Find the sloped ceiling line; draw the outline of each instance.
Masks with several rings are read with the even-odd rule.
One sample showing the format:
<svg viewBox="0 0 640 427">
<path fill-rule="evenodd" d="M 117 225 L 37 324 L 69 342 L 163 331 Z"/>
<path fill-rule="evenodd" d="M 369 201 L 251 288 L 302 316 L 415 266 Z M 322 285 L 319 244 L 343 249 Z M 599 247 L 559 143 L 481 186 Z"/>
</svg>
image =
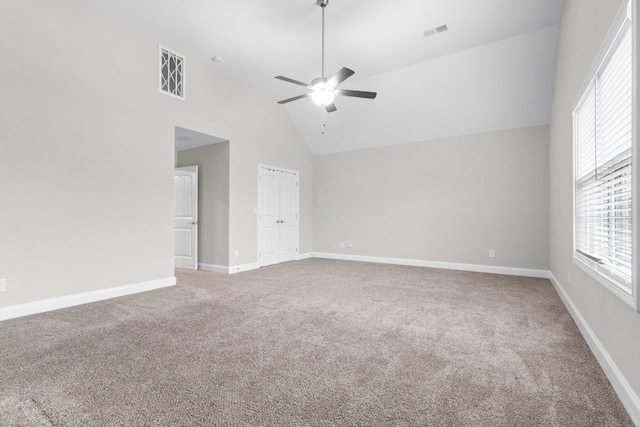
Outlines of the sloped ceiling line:
<svg viewBox="0 0 640 427">
<path fill-rule="evenodd" d="M 349 89 L 378 91 L 378 99 L 365 103 L 345 97 L 336 100 L 338 110 L 327 119 L 327 131 L 322 135 L 319 108 L 306 99 L 284 106 L 312 153 L 319 154 L 533 125 L 547 121 L 550 114 L 558 30 L 565 0 L 396 0 L 332 0 L 326 11 L 326 70 L 329 75 L 344 66 L 357 71 L 349 81 Z M 315 0 L 249 0 L 234 2 L 222 0 L 193 0 L 182 2 L 167 0 L 85 0 L 117 18 L 151 35 L 191 58 L 207 61 L 214 67 L 271 95 L 275 101 L 298 95 L 296 89 L 274 79 L 277 74 L 304 81 L 317 77 L 320 67 L 320 14 Z M 449 30 L 434 37 L 424 37 L 424 32 L 445 24 Z M 224 62 L 210 62 L 214 56 L 224 58 Z"/>
</svg>

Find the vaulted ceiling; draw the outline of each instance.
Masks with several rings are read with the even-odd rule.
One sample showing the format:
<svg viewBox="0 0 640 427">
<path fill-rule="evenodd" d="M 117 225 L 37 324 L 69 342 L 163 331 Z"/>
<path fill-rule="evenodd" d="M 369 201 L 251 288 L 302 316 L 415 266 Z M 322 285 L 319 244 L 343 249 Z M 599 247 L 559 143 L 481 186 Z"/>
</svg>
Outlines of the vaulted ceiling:
<svg viewBox="0 0 640 427">
<path fill-rule="evenodd" d="M 327 113 L 308 98 L 283 105 L 313 154 L 320 154 L 545 124 L 549 122 L 554 81 L 558 29 L 565 0 L 330 0 L 325 12 L 326 44 L 325 70 L 328 78 L 344 66 L 356 73 L 342 84 L 342 88 L 378 92 L 376 100 L 341 97 L 336 99 L 337 112 Z M 273 78 L 280 74 L 306 83 L 321 75 L 321 9 L 315 0 L 86 0 L 118 18 L 154 36 L 162 43 L 186 55 L 208 61 L 218 56 L 223 62 L 210 62 L 212 66 L 266 92 L 277 101 L 305 93 L 306 89 Z M 444 24 L 449 30 L 426 38 L 424 32 Z"/>
</svg>

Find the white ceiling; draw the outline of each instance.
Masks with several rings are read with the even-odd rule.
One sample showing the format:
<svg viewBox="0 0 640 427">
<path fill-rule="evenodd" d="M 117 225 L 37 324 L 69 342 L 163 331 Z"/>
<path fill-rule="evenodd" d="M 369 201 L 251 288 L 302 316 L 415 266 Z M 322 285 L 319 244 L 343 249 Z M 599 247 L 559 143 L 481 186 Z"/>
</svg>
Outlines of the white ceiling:
<svg viewBox="0 0 640 427">
<path fill-rule="evenodd" d="M 175 151 L 177 152 L 191 149 L 227 141 L 221 138 L 205 134 L 176 126 L 175 129 Z"/>
<path fill-rule="evenodd" d="M 344 65 L 357 73 L 342 84 L 340 88 L 375 91 L 379 94 L 375 100 L 339 97 L 336 101 L 337 112 L 326 114 L 308 98 L 284 105 L 313 155 L 549 123 L 553 87 L 558 29 L 565 0 L 330 0 L 326 10 L 326 73 L 328 78 Z M 321 9 L 314 0 L 85 0 L 122 20 L 152 35 L 162 43 L 186 55 L 208 61 L 216 55 L 224 61 L 211 65 L 270 94 L 276 101 L 305 93 L 305 88 L 274 79 L 278 74 L 308 83 L 321 74 Z M 447 24 L 449 31 L 426 38 L 423 31 Z"/>
</svg>

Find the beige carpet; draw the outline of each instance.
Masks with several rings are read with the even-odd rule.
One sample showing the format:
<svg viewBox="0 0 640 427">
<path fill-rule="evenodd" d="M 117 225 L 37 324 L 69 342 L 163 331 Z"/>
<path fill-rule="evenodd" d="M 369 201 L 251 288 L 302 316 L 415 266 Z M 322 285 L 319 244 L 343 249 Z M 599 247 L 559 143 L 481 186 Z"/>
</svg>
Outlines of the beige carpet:
<svg viewBox="0 0 640 427">
<path fill-rule="evenodd" d="M 177 271 L 178 286 L 0 323 L 0 426 L 6 426 L 470 426 L 632 426 L 631 421 L 548 280 L 408 267 L 311 259 L 229 276 L 203 272 Z"/>
</svg>

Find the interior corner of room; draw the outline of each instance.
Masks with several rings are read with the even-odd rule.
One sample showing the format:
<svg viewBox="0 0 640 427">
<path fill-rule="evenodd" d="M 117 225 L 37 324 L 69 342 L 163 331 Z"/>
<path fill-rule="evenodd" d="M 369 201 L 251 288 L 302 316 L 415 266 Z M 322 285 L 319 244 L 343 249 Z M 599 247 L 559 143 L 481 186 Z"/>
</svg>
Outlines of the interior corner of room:
<svg viewBox="0 0 640 427">
<path fill-rule="evenodd" d="M 0 81 L 4 82 L 0 107 L 0 321 L 176 285 L 176 267 L 229 275 L 314 258 L 422 267 L 549 279 L 632 419 L 640 426 L 640 300 L 634 263 L 632 294 L 626 303 L 574 260 L 574 107 L 613 23 L 629 0 L 566 0 L 510 2 L 487 0 L 486 8 L 471 0 L 463 1 L 477 17 L 436 0 L 438 23 L 421 13 L 401 13 L 406 28 L 425 24 L 416 41 L 398 28 L 387 40 L 383 36 L 390 15 L 417 3 L 331 1 L 330 5 L 315 1 L 251 2 L 252 12 L 237 2 L 212 1 L 198 17 L 165 0 L 162 16 L 193 20 L 195 29 L 178 34 L 144 16 L 144 2 L 84 0 L 7 2 L 0 3 L 0 52 L 12 65 L 0 67 Z M 249 15 L 273 35 L 235 32 L 237 22 L 221 18 L 218 7 L 234 17 Z M 327 103 L 314 105 L 310 94 L 333 79 L 341 84 Z M 195 28 L 195 24 L 210 14 L 216 25 Z M 638 0 L 631 1 L 634 32 L 638 22 Z M 189 39 L 207 35 L 211 44 L 190 44 Z M 366 46 L 358 48 L 363 32 L 372 28 Z M 350 80 L 340 74 L 348 65 L 356 72 Z M 637 133 L 638 109 L 634 98 L 634 139 Z M 320 28 L 320 4 L 327 18 Z M 637 248 L 638 226 L 633 228 L 633 240 Z M 281 27 L 290 22 L 292 38 Z M 170 74 L 162 83 L 163 63 Z"/>
</svg>

